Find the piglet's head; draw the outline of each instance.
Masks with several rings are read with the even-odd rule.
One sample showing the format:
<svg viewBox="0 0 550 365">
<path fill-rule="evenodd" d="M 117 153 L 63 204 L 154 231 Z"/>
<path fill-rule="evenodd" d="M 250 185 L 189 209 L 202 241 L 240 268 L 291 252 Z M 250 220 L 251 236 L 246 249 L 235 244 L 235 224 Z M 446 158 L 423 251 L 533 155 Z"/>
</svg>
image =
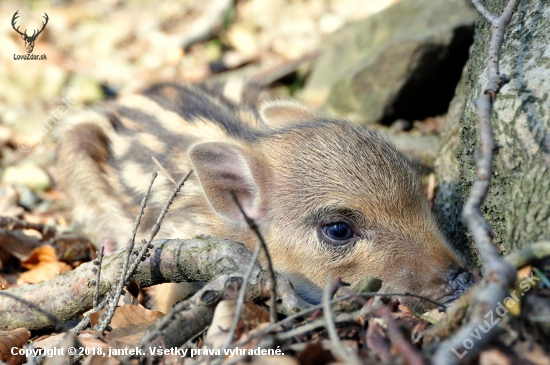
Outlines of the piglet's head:
<svg viewBox="0 0 550 365">
<path fill-rule="evenodd" d="M 383 280 L 382 292 L 412 292 L 445 304 L 453 300 L 470 285 L 471 275 L 463 270 L 463 262 L 447 243 L 435 223 L 423 192 L 417 168 L 390 144 L 374 133 L 341 120 L 321 118 L 298 104 L 286 102 L 272 102 L 263 106 L 260 113 L 265 124 L 265 132 L 256 136 L 253 144 L 238 141 L 201 143 L 191 148 L 190 157 L 211 207 L 221 219 L 217 234 L 239 240 L 252 249 L 257 240 L 248 230 L 230 194 L 234 190 L 249 217 L 256 220 L 265 238 L 276 269 L 292 281 L 298 293 L 311 302 L 319 302 L 327 276 L 340 276 L 344 281 L 353 282 L 369 275 Z M 415 298 L 401 297 L 402 301 L 418 311 L 435 306 Z"/>
</svg>

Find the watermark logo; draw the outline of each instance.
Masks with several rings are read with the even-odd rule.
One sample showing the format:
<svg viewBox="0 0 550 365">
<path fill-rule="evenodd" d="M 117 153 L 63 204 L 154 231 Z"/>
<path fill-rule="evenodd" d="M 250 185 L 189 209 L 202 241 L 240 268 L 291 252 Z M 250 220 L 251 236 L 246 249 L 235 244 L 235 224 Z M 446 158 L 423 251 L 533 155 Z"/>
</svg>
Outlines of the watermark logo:
<svg viewBox="0 0 550 365">
<path fill-rule="evenodd" d="M 514 306 L 520 302 L 520 298 L 516 294 L 517 290 L 513 290 L 508 297 L 504 298 L 503 303 L 498 302 L 495 310 L 496 314 L 491 310 L 484 315 L 486 319 L 483 323 L 485 327 L 481 324 L 472 332 L 468 335 L 472 338 L 464 338 L 462 345 L 464 351 L 459 353 L 462 349 L 458 350 L 452 347 L 452 351 L 458 359 L 462 359 L 474 345 L 476 340 L 482 340 L 483 334 L 487 333 L 499 323 L 503 317 L 511 311 Z M 524 279 L 520 282 L 519 287 L 523 291 L 519 294 L 523 297 L 540 279 L 539 277 L 535 276 L 533 271 L 531 271 L 530 275 L 525 275 Z"/>
<path fill-rule="evenodd" d="M 35 29 L 32 35 L 28 36 L 26 28 L 24 32 L 19 31 L 20 26 L 16 26 L 16 21 L 19 16 L 17 10 L 13 15 L 11 24 L 13 28 L 21 37 L 24 40 L 27 53 L 27 55 L 18 55 L 14 54 L 14 59 L 16 60 L 21 59 L 30 60 L 45 60 L 47 55 L 32 55 L 31 53 L 33 52 L 36 39 L 42 32 L 45 28 L 48 22 L 49 18 L 45 12 L 43 17 L 46 21 L 42 23 L 43 25 L 41 30 Z"/>
</svg>

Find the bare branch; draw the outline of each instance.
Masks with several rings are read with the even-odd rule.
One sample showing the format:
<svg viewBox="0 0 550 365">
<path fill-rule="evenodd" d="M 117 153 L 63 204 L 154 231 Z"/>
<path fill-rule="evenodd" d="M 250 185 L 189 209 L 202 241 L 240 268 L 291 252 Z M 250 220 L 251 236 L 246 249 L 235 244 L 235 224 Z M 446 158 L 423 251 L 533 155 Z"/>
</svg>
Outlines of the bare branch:
<svg viewBox="0 0 550 365">
<path fill-rule="evenodd" d="M 0 296 L 5 296 L 10 298 L 40 313 L 46 317 L 50 323 L 54 325 L 56 331 L 65 331 L 64 325 L 60 322 L 58 318 L 50 312 L 42 308 L 36 304 L 23 298 L 17 296 L 9 292 L 4 290 L 5 291 L 0 291 Z M 8 308 L 7 306 L 2 308 Z"/>
<path fill-rule="evenodd" d="M 254 220 L 248 217 L 240 203 L 237 198 L 236 194 L 232 190 L 231 194 L 234 200 L 246 221 L 249 227 L 255 234 L 257 236 L 262 249 L 263 249 L 266 257 L 267 269 L 270 275 L 271 282 L 270 299 L 270 322 L 273 323 L 277 322 L 277 307 L 276 309 L 277 300 L 275 274 L 272 263 L 271 257 L 264 239 L 259 230 Z"/>
<path fill-rule="evenodd" d="M 93 303 L 93 307 L 96 308 L 99 304 L 99 285 L 101 281 L 101 274 L 102 262 L 104 255 L 104 246 L 102 246 L 99 252 L 98 257 L 94 262 L 94 263 L 97 267 L 96 268 L 97 272 L 96 273 L 96 278 L 95 282 L 96 286 L 96 291 L 94 292 Z"/>
<path fill-rule="evenodd" d="M 481 0 L 472 0 L 473 5 L 476 9 L 479 14 L 483 16 L 488 23 L 493 24 L 493 22 L 498 18 L 487 9 L 485 7 L 481 2 Z"/>
<path fill-rule="evenodd" d="M 158 240 L 154 242 L 155 247 L 151 250 L 156 253 L 144 261 L 138 261 L 139 265 L 132 279 L 142 288 L 168 282 L 177 282 L 210 281 L 222 274 L 239 272 L 249 265 L 252 254 L 241 244 L 229 240 L 214 238 L 199 237 L 188 240 Z M 94 278 L 89 275 L 93 262 L 83 264 L 71 271 L 58 275 L 50 281 L 9 289 L 2 291 L 39 305 L 42 309 L 54 314 L 62 323 L 92 309 L 94 288 L 89 282 Z M 47 318 L 35 311 L 20 305 L 13 299 L 0 296 L 0 308 L 10 308 L 10 311 L 0 311 L 0 326 L 26 327 L 30 330 L 49 328 L 53 325 Z M 115 280 L 126 257 L 125 250 L 120 250 L 104 257 L 103 261 L 100 288 L 100 296 L 105 296 L 112 292 Z M 293 313 L 290 308 L 308 308 L 307 302 L 296 302 L 282 303 L 279 307 L 285 309 L 284 313 Z M 269 281 L 266 272 L 262 286 L 263 292 L 268 292 Z M 256 263 L 257 272 L 254 276 L 259 274 L 261 267 Z"/>
<path fill-rule="evenodd" d="M 117 305 L 125 283 L 129 275 L 127 274 L 132 272 L 129 268 L 132 257 L 132 254 L 135 242 L 135 237 L 149 196 L 154 182 L 157 176 L 157 172 L 153 172 L 150 183 L 141 203 L 135 222 L 132 234 L 126 248 L 126 259 L 123 267 L 117 280 L 116 288 L 108 300 L 108 310 L 105 311 L 98 322 L 96 329 L 101 333 L 103 333 L 109 324 Z"/>
<path fill-rule="evenodd" d="M 550 256 L 550 241 L 542 241 L 540 242 L 533 243 L 517 251 L 515 251 L 505 257 L 504 260 L 508 263 L 516 267 L 516 268 L 520 268 L 532 262 L 533 261 L 542 259 Z"/>
<path fill-rule="evenodd" d="M 492 29 L 487 68 L 488 82 L 482 95 L 475 101 L 478 117 L 480 140 L 480 155 L 476 164 L 476 173 L 477 177 L 469 197 L 464 207 L 462 217 L 471 232 L 482 261 L 485 287 L 477 291 L 474 297 L 473 310 L 470 317 L 470 322 L 451 338 L 440 346 L 434 357 L 434 364 L 457 364 L 464 355 L 470 357 L 477 354 L 481 349 L 498 331 L 496 330 L 488 331 L 469 348 L 465 349 L 464 343 L 469 337 L 486 319 L 486 315 L 495 310 L 497 306 L 508 294 L 509 288 L 516 275 L 515 268 L 501 260 L 497 249 L 492 241 L 492 231 L 490 226 L 483 216 L 481 206 L 487 194 L 490 184 L 494 144 L 492 136 L 491 116 L 493 103 L 500 88 L 509 80 L 499 72 L 499 57 L 505 31 L 518 4 L 518 0 L 510 0 L 500 17 L 495 18 L 477 0 L 471 0 L 480 14 L 490 22 Z"/>
<path fill-rule="evenodd" d="M 421 356 L 416 352 L 414 348 L 406 339 L 400 330 L 399 327 L 394 320 L 388 307 L 383 307 L 374 313 L 385 319 L 387 326 L 387 330 L 388 336 L 399 351 L 407 361 L 406 362 L 411 365 L 424 365 Z"/>
<path fill-rule="evenodd" d="M 332 346 L 338 356 L 344 363 L 358 365 L 363 363 L 355 353 L 347 351 L 340 340 L 335 325 L 330 302 L 333 290 L 333 278 L 328 276 L 323 298 L 323 312 L 325 320 L 326 329 L 327 329 Z"/>
</svg>

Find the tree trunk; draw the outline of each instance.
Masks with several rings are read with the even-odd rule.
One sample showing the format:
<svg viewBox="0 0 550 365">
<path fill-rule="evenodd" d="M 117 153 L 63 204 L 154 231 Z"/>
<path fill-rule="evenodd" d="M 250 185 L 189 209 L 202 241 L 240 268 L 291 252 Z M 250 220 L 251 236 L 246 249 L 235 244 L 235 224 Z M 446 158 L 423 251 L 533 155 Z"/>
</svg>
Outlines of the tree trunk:
<svg viewBox="0 0 550 365">
<path fill-rule="evenodd" d="M 550 68 L 550 8 L 548 0 L 523 0 L 507 29 L 502 51 L 500 71 L 510 76 L 511 81 L 503 87 L 495 102 L 492 120 L 494 138 L 497 145 L 493 166 L 492 181 L 489 193 L 482 210 L 493 228 L 495 235 L 494 240 L 505 254 L 537 241 L 550 239 Z M 461 118 L 461 145 L 458 152 L 462 201 L 467 198 L 475 177 L 475 151 L 479 144 L 477 117 L 473 101 L 477 98 L 486 82 L 487 57 L 491 29 L 488 23 L 480 17 L 476 25 L 475 40 L 471 52 L 466 82 L 466 96 Z M 509 0 L 486 0 L 485 5 L 494 14 L 499 15 Z"/>
</svg>

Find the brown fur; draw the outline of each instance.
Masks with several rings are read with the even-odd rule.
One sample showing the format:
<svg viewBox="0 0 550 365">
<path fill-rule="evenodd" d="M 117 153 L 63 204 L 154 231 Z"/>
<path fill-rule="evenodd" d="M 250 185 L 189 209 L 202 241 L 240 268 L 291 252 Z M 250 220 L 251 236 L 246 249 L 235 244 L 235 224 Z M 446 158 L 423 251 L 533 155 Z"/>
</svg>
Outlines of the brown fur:
<svg viewBox="0 0 550 365">
<path fill-rule="evenodd" d="M 463 264 L 443 238 L 432 217 L 415 166 L 391 145 L 374 133 L 345 121 L 318 116 L 295 102 L 265 102 L 258 112 L 246 104 L 238 105 L 239 98 L 228 98 L 226 91 L 200 86 L 165 84 L 154 86 L 142 94 L 125 96 L 98 109 L 73 116 L 64 125 L 58 149 L 58 181 L 74 202 L 74 218 L 85 225 L 102 243 L 113 243 L 120 248 L 128 239 L 139 203 L 148 185 L 150 172 L 157 169 L 151 160 L 153 155 L 176 180 L 191 168 L 195 169 L 184 189 L 171 208 L 157 238 L 189 238 L 199 234 L 231 238 L 253 248 L 258 239 L 248 229 L 229 194 L 234 189 L 246 211 L 256 220 L 267 242 L 276 269 L 290 279 L 303 297 L 313 302 L 320 301 L 322 288 L 328 275 L 341 276 L 344 281 L 352 282 L 368 275 L 383 279 L 385 291 L 410 291 L 441 301 L 447 301 L 457 293 L 449 287 L 449 273 Z M 142 224 L 142 234 L 149 229 L 173 187 L 172 183 L 161 174 L 155 184 Z M 353 243 L 338 245 L 327 241 L 321 229 L 323 225 L 342 221 L 353 225 L 358 237 Z M 404 297 L 406 303 L 418 309 L 431 307 L 426 302 Z"/>
</svg>

